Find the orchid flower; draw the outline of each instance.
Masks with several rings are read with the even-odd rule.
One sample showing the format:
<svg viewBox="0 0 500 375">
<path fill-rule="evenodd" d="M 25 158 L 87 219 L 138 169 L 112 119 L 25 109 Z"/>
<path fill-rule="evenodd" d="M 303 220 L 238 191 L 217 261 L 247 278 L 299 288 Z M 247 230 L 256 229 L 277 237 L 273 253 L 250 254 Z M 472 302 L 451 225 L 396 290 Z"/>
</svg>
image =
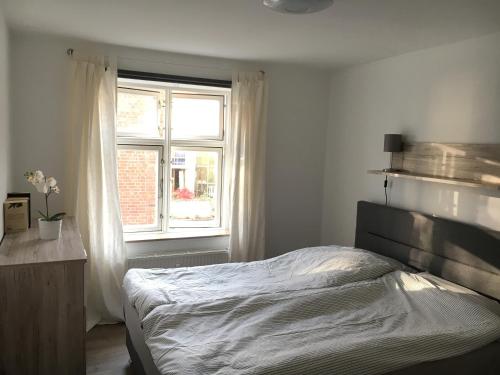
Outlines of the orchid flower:
<svg viewBox="0 0 500 375">
<path fill-rule="evenodd" d="M 34 171 L 28 171 L 23 175 L 26 177 L 27 181 L 34 185 L 37 191 L 44 194 L 45 196 L 46 212 L 44 213 L 38 211 L 41 215 L 44 221 L 56 221 L 61 220 L 65 213 L 63 212 L 57 213 L 53 215 L 49 215 L 48 200 L 49 196 L 53 193 L 59 194 L 60 190 L 57 184 L 57 180 L 53 177 L 46 177 L 41 170 Z"/>
</svg>

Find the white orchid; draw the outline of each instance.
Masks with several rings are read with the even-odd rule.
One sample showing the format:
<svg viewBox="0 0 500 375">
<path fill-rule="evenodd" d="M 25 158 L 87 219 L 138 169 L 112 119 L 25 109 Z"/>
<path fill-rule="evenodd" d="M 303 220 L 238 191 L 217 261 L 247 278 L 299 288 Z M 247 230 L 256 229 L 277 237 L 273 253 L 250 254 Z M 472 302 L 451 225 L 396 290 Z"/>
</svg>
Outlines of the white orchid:
<svg viewBox="0 0 500 375">
<path fill-rule="evenodd" d="M 36 188 L 38 192 L 46 194 L 47 193 L 48 193 L 49 188 L 47 184 L 45 182 L 41 181 L 36 183 L 32 182 L 32 183 Z"/>
<path fill-rule="evenodd" d="M 39 170 L 35 171 L 29 171 L 25 173 L 25 177 L 27 178 L 30 183 L 35 184 L 40 183 L 44 178 L 43 172 Z"/>
<path fill-rule="evenodd" d="M 55 187 L 57 183 L 56 179 L 53 177 L 48 177 L 46 181 L 49 185 L 51 187 Z"/>
<path fill-rule="evenodd" d="M 28 181 L 29 182 L 34 185 L 38 192 L 43 193 L 45 196 L 46 210 L 45 214 L 40 211 L 38 211 L 41 215 L 45 221 L 54 221 L 61 220 L 65 213 L 63 212 L 50 216 L 48 206 L 48 197 L 53 193 L 59 194 L 60 190 L 54 177 L 46 177 L 40 169 L 35 171 L 29 171 L 25 173 L 25 176 Z"/>
<path fill-rule="evenodd" d="M 45 177 L 42 171 L 40 170 L 36 170 L 34 174 L 36 179 L 38 180 L 36 181 L 42 181 Z"/>
</svg>

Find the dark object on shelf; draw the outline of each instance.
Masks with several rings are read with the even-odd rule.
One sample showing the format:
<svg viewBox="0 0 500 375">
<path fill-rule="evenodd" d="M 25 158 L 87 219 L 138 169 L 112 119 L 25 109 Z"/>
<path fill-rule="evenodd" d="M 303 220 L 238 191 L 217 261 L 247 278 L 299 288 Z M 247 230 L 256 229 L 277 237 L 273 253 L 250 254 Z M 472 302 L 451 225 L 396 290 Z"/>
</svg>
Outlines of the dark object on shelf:
<svg viewBox="0 0 500 375">
<path fill-rule="evenodd" d="M 384 137 L 384 152 L 400 152 L 403 150 L 402 147 L 402 135 L 400 134 L 385 134 Z"/>
<path fill-rule="evenodd" d="M 384 152 L 391 152 L 390 161 L 390 168 L 383 169 L 386 172 L 400 172 L 403 170 L 393 168 L 393 153 L 398 153 L 403 151 L 403 147 L 402 136 L 401 134 L 384 134 Z"/>
</svg>

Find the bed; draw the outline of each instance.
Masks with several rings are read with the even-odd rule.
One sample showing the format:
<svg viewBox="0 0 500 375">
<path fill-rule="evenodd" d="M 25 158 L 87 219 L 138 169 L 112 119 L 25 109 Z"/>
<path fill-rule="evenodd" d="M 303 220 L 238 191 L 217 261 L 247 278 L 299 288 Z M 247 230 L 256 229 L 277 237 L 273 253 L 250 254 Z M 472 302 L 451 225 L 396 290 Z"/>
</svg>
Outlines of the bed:
<svg viewBox="0 0 500 375">
<path fill-rule="evenodd" d="M 500 240 L 497 234 L 469 225 L 409 211 L 362 201 L 358 204 L 355 247 L 380 255 L 372 259 L 365 253 L 359 254 L 364 269 L 370 263 L 370 271 L 355 279 L 345 278 L 347 274 L 327 273 L 328 277 L 316 277 L 318 266 L 309 267 L 305 279 L 301 265 L 299 282 L 289 282 L 278 276 L 269 282 L 270 292 L 259 290 L 250 295 L 243 295 L 237 290 L 229 290 L 231 297 L 218 296 L 212 300 L 205 300 L 196 305 L 169 290 L 165 298 L 158 293 L 150 300 L 139 299 L 142 303 L 130 298 L 131 283 L 124 286 L 124 301 L 127 332 L 127 344 L 136 374 L 194 373 L 341 373 L 347 367 L 351 373 L 415 374 L 419 373 L 494 374 L 500 366 L 497 320 L 488 313 L 499 307 L 495 300 L 500 299 Z M 424 331 L 428 328 L 446 326 L 447 320 L 462 319 L 465 327 L 470 316 L 478 316 L 487 327 L 483 332 L 474 326 L 474 337 L 445 333 L 428 341 Z M 359 315 L 360 322 L 375 310 L 385 314 L 384 319 L 370 319 L 364 336 L 352 323 L 353 316 Z M 449 305 L 457 308 L 426 312 L 427 305 L 438 305 L 447 298 L 451 298 Z M 285 313 L 300 310 L 301 328 L 292 327 L 294 320 Z M 272 340 L 248 335 L 254 329 L 258 332 L 273 331 Z M 405 353 L 403 349 L 410 341 L 413 348 L 422 345 L 420 358 L 414 353 Z M 418 329 L 420 342 L 410 334 L 399 334 L 412 324 Z M 335 364 L 329 359 L 336 351 L 347 351 Z M 303 360 L 300 355 L 315 356 L 315 365 Z M 260 359 L 240 358 L 242 353 L 252 353 Z M 265 320 L 255 313 L 256 305 L 259 311 L 267 311 Z M 280 347 L 271 357 L 273 363 L 266 363 L 266 355 Z M 409 273 L 405 265 L 427 273 Z M 235 322 L 253 322 L 250 330 Z M 175 347 L 162 346 L 171 339 L 177 343 Z M 391 366 L 379 359 L 391 356 Z M 320 260 L 320 268 L 323 272 L 325 261 Z M 215 363 L 229 364 L 218 369 Z M 415 297 L 422 299 L 421 303 L 414 304 Z M 182 338 L 176 338 L 176 332 L 183 332 Z M 166 362 L 158 361 L 161 356 L 166 356 Z M 347 344 L 338 338 L 351 339 Z M 278 331 L 284 326 L 288 327 L 286 332 Z M 455 351 L 445 352 L 448 345 Z M 226 341 L 233 334 L 235 341 Z M 342 365 L 341 358 L 350 360 Z M 279 369 L 274 367 L 274 363 L 280 363 Z M 237 313 L 237 319 L 228 318 Z M 407 303 L 409 293 L 413 299 Z M 374 322 L 382 322 L 374 328 Z M 193 332 L 190 338 L 185 332 Z"/>
</svg>

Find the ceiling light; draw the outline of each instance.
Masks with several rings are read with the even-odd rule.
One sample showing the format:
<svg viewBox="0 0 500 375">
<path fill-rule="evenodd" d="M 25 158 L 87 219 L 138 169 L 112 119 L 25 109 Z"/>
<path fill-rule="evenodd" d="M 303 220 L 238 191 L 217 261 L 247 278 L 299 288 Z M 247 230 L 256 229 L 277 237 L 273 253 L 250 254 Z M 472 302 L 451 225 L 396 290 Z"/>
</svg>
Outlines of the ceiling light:
<svg viewBox="0 0 500 375">
<path fill-rule="evenodd" d="M 333 0 L 263 0 L 263 5 L 275 11 L 283 13 L 301 14 L 318 12 L 325 9 L 329 7 L 333 4 Z"/>
</svg>

